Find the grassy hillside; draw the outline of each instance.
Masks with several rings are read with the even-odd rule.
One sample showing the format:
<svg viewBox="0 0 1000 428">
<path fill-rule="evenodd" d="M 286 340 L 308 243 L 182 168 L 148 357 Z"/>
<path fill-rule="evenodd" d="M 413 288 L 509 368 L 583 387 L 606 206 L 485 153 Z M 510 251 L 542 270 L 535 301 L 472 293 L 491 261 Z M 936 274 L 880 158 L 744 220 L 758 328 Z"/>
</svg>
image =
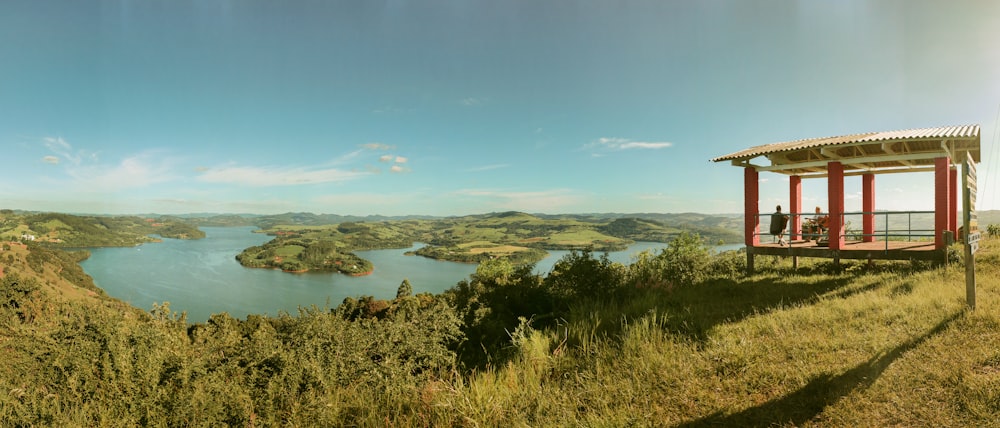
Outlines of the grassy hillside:
<svg viewBox="0 0 1000 428">
<path fill-rule="evenodd" d="M 0 215 L 0 240 L 32 242 L 54 247 L 85 247 L 130 246 L 157 241 L 150 235 L 158 235 L 164 238 L 187 239 L 202 239 L 206 234 L 194 226 L 175 218 L 165 217 L 105 216 L 82 216 L 58 213 L 29 213 L 19 214 L 9 210 L 1 210 Z"/>
<path fill-rule="evenodd" d="M 471 278 L 440 296 L 411 296 L 404 283 L 394 300 L 349 299 L 335 309 L 313 309 L 274 318 L 252 316 L 243 321 L 219 314 L 202 324 L 189 325 L 162 306 L 142 314 L 98 296 L 76 299 L 53 299 L 54 282 L 60 282 L 55 263 L 34 272 L 20 247 L 0 284 L 0 353 L 6 357 L 0 372 L 0 419 L 24 425 L 119 426 L 149 425 L 344 426 L 996 426 L 1000 416 L 1000 242 L 985 238 L 978 258 L 978 308 L 966 311 L 962 265 L 934 269 L 917 263 L 846 264 L 836 267 L 826 261 L 801 262 L 797 271 L 782 259 L 758 258 L 758 274 L 746 278 L 738 273 L 743 256 L 733 252 L 709 258 L 696 239 L 682 239 L 660 254 L 648 254 L 626 267 L 580 252 L 567 257 L 545 279 L 504 261 L 484 262 Z"/>
<path fill-rule="evenodd" d="M 615 251 L 624 249 L 635 241 L 669 242 L 684 231 L 695 232 L 709 229 L 711 234 L 705 237 L 708 242 L 738 242 L 739 237 L 734 231 L 691 223 L 694 219 L 720 221 L 722 217 L 691 214 L 682 215 L 686 226 L 669 226 L 657 220 L 627 217 L 613 219 L 584 216 L 539 216 L 517 212 L 504 212 L 458 217 L 423 219 L 402 219 L 373 222 L 345 221 L 338 223 L 322 223 L 339 216 L 318 216 L 304 213 L 262 217 L 259 221 L 266 227 L 261 231 L 277 237 L 270 243 L 245 249 L 237 258 L 244 266 L 278 268 L 288 271 L 319 270 L 356 274 L 370 271 L 370 263 L 355 256 L 352 251 L 393 248 L 405 248 L 421 241 L 427 245 L 415 251 L 416 255 L 442 260 L 476 263 L 497 258 L 507 258 L 517 263 L 535 263 L 547 255 L 546 250 L 570 250 Z M 299 255 L 313 255 L 309 259 Z"/>
</svg>

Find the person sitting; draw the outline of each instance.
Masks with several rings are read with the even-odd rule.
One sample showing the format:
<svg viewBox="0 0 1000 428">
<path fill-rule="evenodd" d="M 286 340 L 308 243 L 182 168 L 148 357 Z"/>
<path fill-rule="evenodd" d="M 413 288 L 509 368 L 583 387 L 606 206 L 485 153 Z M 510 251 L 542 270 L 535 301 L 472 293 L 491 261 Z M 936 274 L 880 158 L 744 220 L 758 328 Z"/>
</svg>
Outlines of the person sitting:
<svg viewBox="0 0 1000 428">
<path fill-rule="evenodd" d="M 770 234 L 778 237 L 779 243 L 782 247 L 787 244 L 783 237 L 785 229 L 787 225 L 789 217 L 781 212 L 781 205 L 776 205 L 776 212 L 771 215 L 770 229 L 769 227 Z"/>
<path fill-rule="evenodd" d="M 829 217 L 821 214 L 821 208 L 817 206 L 815 209 L 815 213 L 814 217 L 808 220 L 805 226 L 806 235 L 806 241 L 811 240 L 815 235 L 817 242 L 821 238 L 823 233 L 827 230 L 827 226 Z"/>
</svg>

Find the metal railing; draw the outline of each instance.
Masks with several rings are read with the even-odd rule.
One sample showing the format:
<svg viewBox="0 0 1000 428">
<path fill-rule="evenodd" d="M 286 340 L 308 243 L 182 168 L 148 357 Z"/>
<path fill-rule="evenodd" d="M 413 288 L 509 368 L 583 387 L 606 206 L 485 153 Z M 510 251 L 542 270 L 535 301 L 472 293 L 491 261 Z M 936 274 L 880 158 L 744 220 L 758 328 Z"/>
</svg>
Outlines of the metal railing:
<svg viewBox="0 0 1000 428">
<path fill-rule="evenodd" d="M 841 220 L 842 230 L 840 236 L 847 240 L 861 241 L 865 237 L 874 237 L 885 242 L 885 250 L 888 251 L 888 242 L 893 241 L 918 241 L 933 240 L 935 236 L 934 221 L 935 211 L 876 211 L 872 212 L 849 212 L 841 214 Z M 817 239 L 827 236 L 827 233 L 806 233 L 807 220 L 817 216 L 829 216 L 829 213 L 781 213 L 789 217 L 785 230 L 784 236 L 790 236 Z M 758 214 L 757 219 L 759 227 L 755 236 L 776 236 L 768 230 L 771 214 Z M 875 227 L 872 233 L 863 233 L 863 221 L 865 215 L 872 215 L 875 219 Z M 796 217 L 800 218 L 801 230 L 792 232 L 791 228 Z M 851 221 L 856 218 L 856 225 Z"/>
</svg>

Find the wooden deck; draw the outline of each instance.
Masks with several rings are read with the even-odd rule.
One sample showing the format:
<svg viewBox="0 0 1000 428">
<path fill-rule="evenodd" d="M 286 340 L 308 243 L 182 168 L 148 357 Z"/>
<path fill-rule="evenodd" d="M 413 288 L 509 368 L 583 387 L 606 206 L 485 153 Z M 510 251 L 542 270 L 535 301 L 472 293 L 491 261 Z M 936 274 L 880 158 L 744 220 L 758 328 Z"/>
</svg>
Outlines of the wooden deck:
<svg viewBox="0 0 1000 428">
<path fill-rule="evenodd" d="M 872 242 L 848 241 L 841 250 L 832 250 L 825 246 L 819 246 L 813 241 L 807 241 L 797 240 L 783 246 L 777 243 L 763 242 L 756 246 L 747 248 L 748 254 L 844 259 L 917 260 L 943 261 L 945 256 L 945 250 L 935 249 L 933 241 L 880 241 Z"/>
</svg>

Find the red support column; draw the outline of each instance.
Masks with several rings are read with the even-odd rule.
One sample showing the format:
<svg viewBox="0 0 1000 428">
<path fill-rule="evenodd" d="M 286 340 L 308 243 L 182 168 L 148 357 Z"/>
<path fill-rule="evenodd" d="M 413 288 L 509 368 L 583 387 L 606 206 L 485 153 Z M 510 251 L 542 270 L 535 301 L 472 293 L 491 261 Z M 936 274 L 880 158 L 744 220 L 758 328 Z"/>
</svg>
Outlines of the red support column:
<svg viewBox="0 0 1000 428">
<path fill-rule="evenodd" d="M 867 214 L 863 214 L 863 234 L 864 232 L 863 242 L 875 242 L 875 237 L 871 236 L 875 230 L 875 178 L 874 174 L 864 174 L 862 177 L 862 197 L 863 211 Z"/>
<path fill-rule="evenodd" d="M 749 247 L 757 246 L 759 243 L 758 229 L 759 231 L 758 202 L 759 195 L 758 182 L 758 173 L 756 169 L 748 166 L 744 171 L 745 205 L 745 244 Z"/>
<path fill-rule="evenodd" d="M 844 170 L 843 165 L 839 162 L 828 162 L 828 187 L 829 217 L 828 225 L 829 227 L 829 248 L 832 250 L 840 250 L 844 245 L 844 239 L 842 235 L 844 203 Z"/>
<path fill-rule="evenodd" d="M 802 201 L 801 176 L 790 176 L 790 204 L 789 213 L 791 214 L 791 218 L 789 230 L 789 241 L 797 239 L 797 236 L 801 233 L 802 211 Z"/>
<path fill-rule="evenodd" d="M 948 229 L 949 221 L 948 211 L 949 203 L 950 170 L 949 172 L 950 160 L 946 157 L 935 158 L 935 237 L 935 248 L 940 249 L 946 247 L 943 232 Z"/>
<path fill-rule="evenodd" d="M 948 186 L 949 197 L 948 216 L 949 214 L 948 230 L 952 231 L 952 236 L 956 239 L 958 239 L 957 210 L 957 195 L 958 193 L 956 189 L 958 180 L 958 170 L 953 165 L 950 170 L 949 179 L 949 188 Z"/>
</svg>

